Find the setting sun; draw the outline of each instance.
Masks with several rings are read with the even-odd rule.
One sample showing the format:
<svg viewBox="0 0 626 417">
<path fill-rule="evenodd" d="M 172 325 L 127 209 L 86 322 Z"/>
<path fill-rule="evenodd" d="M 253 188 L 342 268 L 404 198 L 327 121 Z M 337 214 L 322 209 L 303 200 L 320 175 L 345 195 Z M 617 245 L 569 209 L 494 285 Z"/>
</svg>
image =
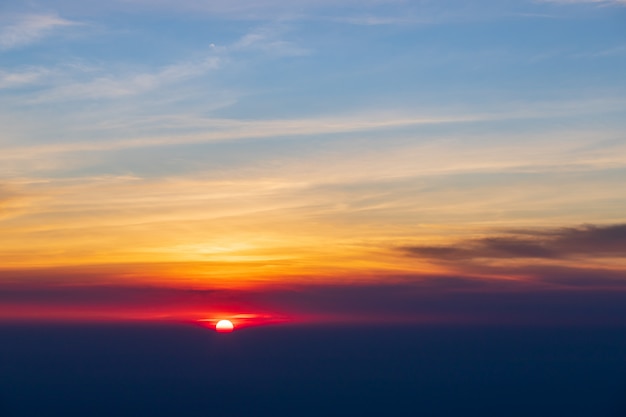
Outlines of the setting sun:
<svg viewBox="0 0 626 417">
<path fill-rule="evenodd" d="M 233 323 L 229 320 L 222 320 L 218 321 L 215 327 L 217 332 L 224 333 L 228 333 L 233 331 L 234 327 Z"/>
</svg>

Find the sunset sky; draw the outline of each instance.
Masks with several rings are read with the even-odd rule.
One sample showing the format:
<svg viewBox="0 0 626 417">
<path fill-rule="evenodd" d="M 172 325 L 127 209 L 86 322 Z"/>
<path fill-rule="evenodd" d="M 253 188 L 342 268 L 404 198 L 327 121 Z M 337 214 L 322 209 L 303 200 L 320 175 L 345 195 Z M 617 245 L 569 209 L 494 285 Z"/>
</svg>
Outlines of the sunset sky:
<svg viewBox="0 0 626 417">
<path fill-rule="evenodd" d="M 509 321 L 548 322 L 625 320 L 610 307 L 623 305 L 626 295 L 626 3 L 622 0 L 368 0 L 188 0 L 36 1 L 0 2 L 0 319 L 105 320 L 163 319 L 206 320 L 230 316 L 242 324 L 281 321 Z"/>
</svg>

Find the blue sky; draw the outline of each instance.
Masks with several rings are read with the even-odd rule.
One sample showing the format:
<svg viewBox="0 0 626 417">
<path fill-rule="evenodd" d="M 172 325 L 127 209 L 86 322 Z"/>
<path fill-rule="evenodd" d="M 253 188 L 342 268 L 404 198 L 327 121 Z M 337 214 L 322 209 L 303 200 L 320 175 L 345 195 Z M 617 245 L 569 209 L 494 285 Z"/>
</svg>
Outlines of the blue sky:
<svg viewBox="0 0 626 417">
<path fill-rule="evenodd" d="M 392 248 L 460 242 L 515 230 L 574 228 L 590 224 L 609 226 L 625 222 L 626 132 L 626 4 L 622 1 L 346 1 L 113 1 L 102 3 L 62 0 L 1 3 L 0 10 L 0 215 L 5 237 L 0 240 L 3 268 L 66 267 L 74 265 L 122 265 L 142 263 L 219 261 L 225 277 L 291 277 L 309 273 L 331 277 L 358 272 L 366 274 L 450 273 L 450 266 L 432 265 L 432 261 L 410 259 Z M 593 261 L 590 257 L 576 266 L 624 269 L 623 259 Z M 571 261 L 542 259 L 562 266 Z M 501 277 L 503 270 L 480 272 Z M 255 262 L 269 262 L 262 270 Z"/>
</svg>

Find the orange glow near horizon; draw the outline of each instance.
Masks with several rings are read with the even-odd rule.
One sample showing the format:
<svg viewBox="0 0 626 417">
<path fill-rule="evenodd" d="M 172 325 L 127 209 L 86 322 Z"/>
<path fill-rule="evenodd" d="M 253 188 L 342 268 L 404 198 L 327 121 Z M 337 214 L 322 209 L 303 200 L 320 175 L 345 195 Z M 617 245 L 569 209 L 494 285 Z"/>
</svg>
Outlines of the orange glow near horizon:
<svg viewBox="0 0 626 417">
<path fill-rule="evenodd" d="M 517 0 L 525 6 L 498 6 L 498 13 L 468 8 L 468 16 L 449 19 L 448 2 L 388 1 L 184 0 L 114 0 L 94 8 L 76 0 L 3 1 L 0 11 L 0 108 L 0 320 L 169 320 L 214 327 L 217 319 L 228 319 L 238 328 L 290 321 L 396 320 L 441 320 L 442 311 L 426 311 L 430 301 L 448 293 L 450 316 L 459 302 L 487 294 L 553 291 L 626 290 L 626 154 L 623 77 L 618 69 L 626 55 L 612 15 L 626 0 Z M 589 24 L 600 29 L 588 43 L 571 36 L 556 36 L 550 43 L 522 41 L 548 15 L 563 13 L 582 18 L 581 9 L 589 10 Z M 500 30 L 508 19 L 520 20 L 516 34 Z M 283 26 L 275 16 L 302 16 Z M 551 19 L 569 33 L 570 19 Z M 496 46 L 485 30 L 504 35 Z M 197 37 L 197 28 L 206 24 L 211 30 Z M 326 30 L 332 30 L 338 41 L 328 42 Z"/>
</svg>

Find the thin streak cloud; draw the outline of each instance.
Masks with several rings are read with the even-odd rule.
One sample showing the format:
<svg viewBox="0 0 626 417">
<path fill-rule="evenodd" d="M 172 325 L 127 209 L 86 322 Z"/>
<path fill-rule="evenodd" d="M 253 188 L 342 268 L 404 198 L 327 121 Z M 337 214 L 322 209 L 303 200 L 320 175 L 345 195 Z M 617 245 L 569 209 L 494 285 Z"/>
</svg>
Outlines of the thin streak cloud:
<svg viewBox="0 0 626 417">
<path fill-rule="evenodd" d="M 46 76 L 50 74 L 50 71 L 44 68 L 27 68 L 19 71 L 4 71 L 0 70 L 0 89 L 6 89 L 23 87 L 43 82 Z"/>
<path fill-rule="evenodd" d="M 254 138 L 262 138 L 288 136 L 296 136 L 365 131 L 376 129 L 386 129 L 410 126 L 468 122 L 494 119 L 498 116 L 482 115 L 467 115 L 463 116 L 437 117 L 420 116 L 391 117 L 359 117 L 280 120 L 259 121 L 233 120 L 214 120 L 217 131 L 198 134 L 157 137 L 139 138 L 101 142 L 61 143 L 24 148 L 5 149 L 0 158 L 12 158 L 29 157 L 34 154 L 47 153 L 86 152 L 111 151 L 123 149 L 205 143 Z"/>
<path fill-rule="evenodd" d="M 53 101 L 60 101 L 94 99 L 111 99 L 131 96 L 147 92 L 169 84 L 178 82 L 202 75 L 209 71 L 219 68 L 221 60 L 217 57 L 209 57 L 198 62 L 189 62 L 168 66 L 154 72 L 148 72 L 115 77 L 111 76 L 103 76 L 90 81 L 66 84 L 55 87 L 40 94 L 33 102 L 38 103 Z"/>
<path fill-rule="evenodd" d="M 452 245 L 438 246 L 409 246 L 401 250 L 413 256 L 439 261 L 463 261 L 479 259 L 507 259 L 524 258 L 547 259 L 564 259 L 576 257 L 626 257 L 626 223 L 617 225 L 599 226 L 591 225 L 558 229 L 545 231 L 522 230 L 514 231 L 510 235 L 489 237 L 462 241 Z"/>
<path fill-rule="evenodd" d="M 24 15 L 18 17 L 11 22 L 0 28 L 0 50 L 7 50 L 22 47 L 36 42 L 47 36 L 51 35 L 56 30 L 65 27 L 81 25 L 81 23 L 65 19 L 53 14 L 48 14 L 44 15 L 38 14 Z"/>
</svg>

